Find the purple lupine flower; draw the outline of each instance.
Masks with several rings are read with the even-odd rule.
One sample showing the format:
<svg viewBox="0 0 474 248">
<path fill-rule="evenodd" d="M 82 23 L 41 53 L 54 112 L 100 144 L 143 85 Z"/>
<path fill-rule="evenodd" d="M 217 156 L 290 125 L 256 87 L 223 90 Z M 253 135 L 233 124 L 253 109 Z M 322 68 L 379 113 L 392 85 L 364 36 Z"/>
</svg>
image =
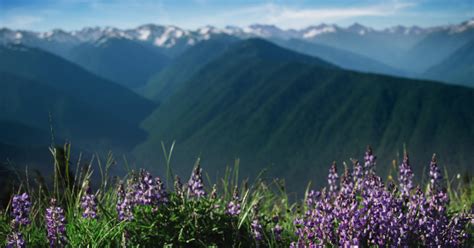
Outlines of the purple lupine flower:
<svg viewBox="0 0 474 248">
<path fill-rule="evenodd" d="M 314 208 L 308 210 L 305 214 L 303 221 L 304 226 L 303 229 L 303 233 L 299 236 L 303 239 L 305 239 L 308 241 L 307 245 L 312 245 L 333 244 L 335 239 L 334 230 L 334 220 L 335 220 L 333 212 L 334 208 L 329 194 L 324 188 L 322 193 L 318 194 Z"/>
<path fill-rule="evenodd" d="M 156 189 L 152 175 L 147 171 L 143 169 L 141 169 L 139 174 L 138 177 L 138 183 L 134 186 L 136 187 L 135 194 L 135 201 L 137 204 L 144 205 L 151 205 L 154 196 L 156 195 L 154 191 L 156 190 Z"/>
<path fill-rule="evenodd" d="M 320 196 L 320 192 L 318 191 L 311 190 L 307 193 L 306 198 L 306 206 L 309 208 L 314 208 L 316 201 L 319 197 Z"/>
<path fill-rule="evenodd" d="M 144 205 L 152 206 L 156 209 L 160 204 L 168 203 L 168 195 L 166 191 L 163 183 L 159 177 L 153 178 L 151 174 L 147 171 L 142 169 L 140 173 L 138 183 L 134 185 L 135 189 L 135 201 L 137 204 Z"/>
<path fill-rule="evenodd" d="M 449 247 L 461 247 L 465 243 L 469 236 L 469 235 L 466 231 L 466 227 L 473 218 L 473 217 L 465 213 L 459 213 L 452 217 L 445 231 L 444 240 L 444 246 Z"/>
<path fill-rule="evenodd" d="M 416 187 L 407 204 L 407 209 L 404 218 L 405 222 L 401 223 L 402 227 L 402 246 L 416 246 L 416 244 L 420 239 L 423 244 L 425 241 L 424 231 L 425 227 L 426 214 L 427 204 L 426 199 L 420 187 Z"/>
<path fill-rule="evenodd" d="M 156 197 L 155 197 L 158 204 L 164 204 L 168 203 L 168 194 L 166 190 L 166 188 L 163 182 L 159 177 L 155 177 L 155 183 L 157 188 L 156 191 Z"/>
<path fill-rule="evenodd" d="M 183 183 L 182 185 L 180 177 L 176 175 L 175 177 L 174 184 L 174 190 L 177 196 L 181 197 L 179 198 L 184 198 L 184 192 L 185 192 L 183 187 Z"/>
<path fill-rule="evenodd" d="M 18 226 L 25 226 L 29 224 L 30 222 L 29 215 L 31 208 L 31 204 L 28 193 L 23 193 L 19 195 L 14 195 L 14 196 L 12 200 L 12 218 L 13 216 L 15 222 L 18 223 Z"/>
<path fill-rule="evenodd" d="M 373 151 L 371 147 L 372 146 L 368 146 L 364 157 L 364 168 L 365 174 L 370 174 L 375 172 L 375 168 L 376 162 L 375 163 L 376 157 L 377 156 L 373 155 Z"/>
<path fill-rule="evenodd" d="M 217 199 L 217 184 L 213 184 L 212 189 L 210 195 L 210 199 L 214 200 Z"/>
<path fill-rule="evenodd" d="M 116 208 L 118 215 L 118 219 L 121 221 L 129 221 L 133 219 L 133 196 L 130 191 L 126 192 L 125 191 L 124 183 L 120 182 L 119 185 L 117 192 L 117 201 Z"/>
<path fill-rule="evenodd" d="M 19 222 L 13 220 L 11 224 L 12 230 L 12 232 L 7 236 L 6 243 L 7 243 L 6 247 L 9 248 L 22 248 L 26 247 L 26 244 L 24 238 L 22 234 L 19 230 Z"/>
<path fill-rule="evenodd" d="M 276 241 L 281 241 L 281 236 L 283 229 L 279 224 L 276 224 L 275 227 L 272 228 L 272 231 L 274 235 Z"/>
<path fill-rule="evenodd" d="M 398 178 L 401 195 L 404 199 L 408 199 L 410 192 L 413 188 L 413 174 L 409 161 L 408 153 L 405 150 L 404 155 L 403 162 L 400 164 L 399 169 L 399 178 Z"/>
<path fill-rule="evenodd" d="M 97 206 L 96 197 L 92 192 L 89 182 L 86 182 L 84 188 L 85 189 L 81 198 L 81 207 L 83 210 L 83 215 L 82 213 L 83 218 L 90 219 L 97 219 Z"/>
<path fill-rule="evenodd" d="M 367 240 L 367 245 L 386 246 L 395 245 L 400 241 L 401 229 L 400 223 L 404 221 L 402 211 L 401 213 L 402 204 L 391 191 L 386 190 L 380 178 L 372 174 L 367 177 L 364 183 L 364 189 L 362 193 L 362 208 L 359 210 L 362 215 L 358 214 L 356 215 L 365 223 L 362 223 L 364 228 L 362 234 L 361 239 Z"/>
<path fill-rule="evenodd" d="M 430 163 L 430 169 L 429 173 L 430 183 L 430 191 L 434 193 L 440 191 L 442 186 L 441 185 L 442 175 L 437 163 L 436 155 L 434 154 Z"/>
<path fill-rule="evenodd" d="M 336 162 L 333 162 L 329 170 L 328 179 L 329 193 L 333 196 L 335 195 L 338 190 L 338 181 L 339 175 L 338 177 L 337 171 Z"/>
<path fill-rule="evenodd" d="M 188 182 L 188 196 L 192 197 L 196 197 L 199 198 L 205 196 L 206 194 L 204 187 L 202 176 L 202 168 L 201 170 L 199 163 L 194 169 L 190 178 Z"/>
<path fill-rule="evenodd" d="M 45 220 L 46 218 L 47 237 L 51 247 L 65 247 L 68 241 L 66 235 L 66 220 L 64 215 L 64 211 L 61 207 L 57 206 L 56 198 L 51 199 L 50 207 L 46 209 Z"/>
<path fill-rule="evenodd" d="M 306 197 L 306 213 L 294 220 L 298 240 L 292 243 L 289 247 L 318 247 L 330 245 L 343 247 L 356 246 L 409 247 L 413 246 L 442 247 L 459 247 L 465 244 L 468 237 L 467 226 L 473 222 L 472 214 L 460 214 L 448 219 L 447 209 L 449 199 L 445 191 L 440 184 L 441 176 L 434 157 L 430 165 L 430 193 L 426 196 L 419 187 L 413 188 L 413 175 L 408 159 L 408 155 L 404 155 L 404 161 L 400 166 L 399 189 L 392 182 L 386 187 L 380 178 L 373 173 L 369 173 L 360 179 L 359 185 L 356 170 L 357 163 L 354 163 L 354 173 L 352 174 L 346 169 L 341 179 L 340 190 L 336 192 L 336 197 L 330 196 L 330 191 L 323 190 L 321 194 L 311 190 Z"/>
<path fill-rule="evenodd" d="M 276 214 L 272 219 L 272 220 L 275 225 L 272 229 L 272 232 L 274 236 L 276 241 L 281 241 L 281 235 L 283 231 L 283 229 L 281 225 L 279 225 L 279 218 Z"/>
<path fill-rule="evenodd" d="M 225 213 L 231 216 L 237 216 L 240 214 L 241 210 L 240 200 L 239 196 L 239 192 L 237 186 L 236 186 L 233 193 L 232 199 L 227 205 Z"/>
<path fill-rule="evenodd" d="M 25 242 L 25 241 L 21 232 L 17 231 L 18 232 L 14 232 L 7 236 L 7 248 L 21 248 L 26 247 Z"/>
<path fill-rule="evenodd" d="M 426 212 L 425 234 L 426 240 L 426 245 L 431 247 L 434 246 L 443 246 L 444 242 L 445 242 L 443 233 L 447 228 L 449 221 L 447 214 L 447 206 L 449 202 L 449 199 L 445 191 L 440 191 L 429 196 L 428 201 L 428 206 Z"/>
<path fill-rule="evenodd" d="M 262 230 L 262 226 L 259 221 L 258 218 L 254 218 L 251 223 L 251 231 L 253 236 L 256 241 L 261 241 L 263 238 Z"/>
<path fill-rule="evenodd" d="M 251 223 L 251 231 L 252 235 L 257 242 L 262 240 L 263 238 L 263 229 L 261 223 L 260 225 L 259 216 L 259 202 L 257 202 L 252 206 L 253 218 L 253 219 Z"/>
<path fill-rule="evenodd" d="M 347 168 L 346 168 L 341 181 L 341 189 L 337 197 L 334 202 L 334 211 L 333 209 L 334 216 L 338 225 L 336 230 L 339 241 L 339 246 L 347 247 L 352 246 L 359 246 L 358 242 L 360 234 L 360 227 L 359 229 L 356 216 L 358 208 L 358 202 L 356 198 L 353 179 L 351 174 Z"/>
<path fill-rule="evenodd" d="M 362 182 L 362 181 L 364 177 L 364 170 L 362 166 L 358 160 L 354 160 L 352 161 L 353 165 L 353 179 L 357 190 L 361 190 Z"/>
</svg>

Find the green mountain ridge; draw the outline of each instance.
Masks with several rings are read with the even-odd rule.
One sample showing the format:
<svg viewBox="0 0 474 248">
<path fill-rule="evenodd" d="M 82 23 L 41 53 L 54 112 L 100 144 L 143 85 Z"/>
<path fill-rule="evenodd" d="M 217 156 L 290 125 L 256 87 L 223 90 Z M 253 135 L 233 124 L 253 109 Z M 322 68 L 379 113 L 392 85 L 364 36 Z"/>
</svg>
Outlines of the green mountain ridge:
<svg viewBox="0 0 474 248">
<path fill-rule="evenodd" d="M 156 102 L 160 102 L 165 101 L 177 91 L 185 81 L 202 68 L 209 62 L 221 55 L 223 51 L 231 45 L 240 40 L 230 36 L 221 36 L 213 39 L 200 42 L 193 47 L 189 48 L 176 58 L 160 72 L 156 74 L 152 77 L 141 91 L 144 96 Z"/>
<path fill-rule="evenodd" d="M 364 152 L 366 145 L 371 144 L 384 160 L 380 160 L 378 169 L 387 175 L 391 165 L 391 158 L 396 159 L 405 142 L 410 152 L 417 155 L 412 160 L 416 174 L 420 175 L 434 152 L 438 153 L 441 162 L 453 171 L 472 170 L 474 142 L 474 112 L 474 89 L 447 85 L 433 82 L 354 72 L 341 69 L 316 58 L 299 54 L 258 39 L 249 39 L 235 44 L 196 73 L 188 80 L 144 122 L 143 126 L 150 134 L 149 139 L 135 149 L 135 154 L 142 159 L 142 164 L 158 163 L 162 157 L 155 151 L 162 141 L 170 143 L 173 139 L 177 142 L 173 157 L 174 171 L 184 173 L 197 157 L 201 156 L 203 166 L 213 173 L 222 175 L 225 165 L 232 164 L 235 158 L 240 157 L 241 172 L 247 175 L 255 175 L 264 168 L 269 168 L 269 175 L 285 178 L 289 183 L 311 180 L 319 186 L 325 181 L 326 171 L 333 160 L 349 159 L 348 155 L 356 158 Z"/>
<path fill-rule="evenodd" d="M 170 59 L 161 53 L 157 48 L 130 40 L 122 38 L 109 38 L 111 39 L 100 40 L 94 44 L 86 43 L 82 44 L 71 49 L 67 58 L 97 75 L 101 76 L 107 79 L 125 86 L 128 88 L 135 89 L 143 86 L 151 76 L 159 72 L 169 63 Z"/>
<path fill-rule="evenodd" d="M 0 80 L 2 84 L 2 90 L 0 94 L 0 110 L 2 114 L 0 120 L 17 123 L 30 127 L 30 132 L 44 137 L 40 140 L 28 139 L 31 145 L 35 141 L 42 145 L 49 144 L 40 141 L 51 135 L 50 124 L 58 137 L 63 137 L 71 141 L 76 145 L 83 148 L 88 148 L 92 150 L 103 148 L 99 150 L 115 147 L 120 147 L 124 150 L 130 148 L 145 137 L 146 133 L 130 123 L 122 121 L 109 113 L 102 111 L 98 108 L 85 102 L 81 99 L 50 87 L 44 83 L 26 79 L 0 71 Z M 13 133 L 7 135 L 25 135 L 23 132 Z M 16 131 L 10 127 L 4 132 L 11 132 Z M 21 145 L 20 139 L 16 139 L 15 145 Z M 5 133 L 1 137 L 8 137 Z"/>
<path fill-rule="evenodd" d="M 409 74 L 401 70 L 398 70 L 375 60 L 352 52 L 324 45 L 291 38 L 290 40 L 274 40 L 275 43 L 285 48 L 301 53 L 317 57 L 334 64 L 346 69 L 364 72 L 368 72 L 399 76 L 406 76 Z"/>
<path fill-rule="evenodd" d="M 50 157 L 48 149 L 52 141 L 51 127 L 53 130 L 55 143 L 60 144 L 65 141 L 70 141 L 77 152 L 91 153 L 96 152 L 102 153 L 111 150 L 118 154 L 127 153 L 137 144 L 143 141 L 147 134 L 139 127 L 139 123 L 149 114 L 156 104 L 144 98 L 124 87 L 96 76 L 74 64 L 52 54 L 38 49 L 21 46 L 0 46 L 0 80 L 2 87 L 0 93 L 0 142 L 4 148 L 0 156 L 0 164 L 9 158 L 15 158 L 14 162 L 39 164 Z M 31 160 L 33 154 L 37 155 L 38 161 Z M 40 150 L 42 154 L 35 152 Z"/>
<path fill-rule="evenodd" d="M 0 46 L 0 71 L 10 73 L 28 79 L 41 82 L 67 94 L 75 97 L 95 107 L 99 110 L 113 115 L 119 120 L 123 122 L 137 123 L 137 120 L 141 120 L 146 117 L 156 105 L 128 89 L 118 84 L 105 80 L 62 58 L 39 49 L 21 46 L 11 45 L 9 46 Z"/>
<path fill-rule="evenodd" d="M 474 40 L 474 29 L 469 29 L 464 32 L 455 32 L 448 30 L 431 33 L 421 40 L 406 53 L 405 58 L 405 65 L 410 67 L 419 72 L 422 73 L 429 69 L 430 67 L 434 66 L 450 56 L 457 50 L 469 42 Z M 421 61 L 420 58 L 424 58 Z"/>
<path fill-rule="evenodd" d="M 456 51 L 450 56 L 437 65 L 434 66 L 428 70 L 423 74 L 428 78 L 449 82 L 452 82 L 467 86 L 474 87 L 474 39 Z"/>
</svg>

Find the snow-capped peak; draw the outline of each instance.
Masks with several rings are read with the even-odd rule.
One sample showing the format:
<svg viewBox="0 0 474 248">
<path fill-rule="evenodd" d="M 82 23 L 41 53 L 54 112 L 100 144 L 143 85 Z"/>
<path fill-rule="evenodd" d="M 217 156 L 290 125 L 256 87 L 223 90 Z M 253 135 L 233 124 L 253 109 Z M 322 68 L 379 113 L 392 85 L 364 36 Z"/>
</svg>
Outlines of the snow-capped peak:
<svg viewBox="0 0 474 248">
<path fill-rule="evenodd" d="M 450 32 L 451 34 L 456 33 L 460 33 L 474 28 L 474 18 L 457 25 L 454 25 L 450 27 Z"/>
<path fill-rule="evenodd" d="M 348 31 L 356 33 L 360 35 L 365 35 L 367 33 L 374 31 L 373 29 L 362 25 L 358 23 L 355 23 L 353 24 L 347 28 Z"/>
<path fill-rule="evenodd" d="M 306 39 L 314 38 L 315 37 L 322 34 L 327 33 L 332 33 L 336 32 L 336 27 L 335 25 L 331 25 L 321 24 L 321 25 L 309 27 L 303 30 L 302 33 L 303 31 L 302 37 Z"/>
</svg>

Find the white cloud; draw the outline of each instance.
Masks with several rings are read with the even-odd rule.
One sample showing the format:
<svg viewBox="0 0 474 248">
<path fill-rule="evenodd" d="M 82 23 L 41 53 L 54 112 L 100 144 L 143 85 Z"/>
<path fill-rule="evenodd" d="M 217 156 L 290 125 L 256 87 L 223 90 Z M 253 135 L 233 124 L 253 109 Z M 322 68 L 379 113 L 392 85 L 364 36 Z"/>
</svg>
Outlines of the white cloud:
<svg viewBox="0 0 474 248">
<path fill-rule="evenodd" d="M 16 16 L 12 16 L 5 18 L 2 22 L 4 26 L 16 29 L 29 29 L 34 28 L 34 25 L 39 23 L 43 21 L 43 18 L 38 16 L 26 15 L 14 15 Z"/>
<path fill-rule="evenodd" d="M 383 4 L 369 5 L 371 6 L 351 7 L 323 8 L 300 8 L 271 4 L 256 5 L 235 10 L 231 10 L 227 12 L 213 17 L 216 22 L 232 23 L 236 25 L 247 25 L 253 23 L 273 24 L 285 28 L 299 28 L 318 23 L 325 22 L 331 22 L 360 17 L 380 17 L 394 15 L 408 8 L 416 6 L 414 3 L 395 1 L 388 1 Z M 219 19 L 224 19 L 224 21 L 219 21 Z"/>
</svg>

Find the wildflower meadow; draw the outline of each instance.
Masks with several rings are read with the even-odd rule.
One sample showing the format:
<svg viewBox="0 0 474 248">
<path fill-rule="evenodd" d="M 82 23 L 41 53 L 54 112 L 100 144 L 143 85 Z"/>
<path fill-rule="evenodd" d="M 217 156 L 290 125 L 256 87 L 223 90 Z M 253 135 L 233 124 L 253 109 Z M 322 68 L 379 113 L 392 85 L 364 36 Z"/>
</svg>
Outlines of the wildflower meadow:
<svg viewBox="0 0 474 248">
<path fill-rule="evenodd" d="M 77 168 L 73 174 L 70 163 L 56 160 L 54 168 L 54 180 L 50 185 L 39 179 L 26 179 L 17 188 L 8 205 L 0 215 L 0 240 L 8 247 L 346 247 L 472 247 L 474 192 L 473 182 L 465 183 L 453 181 L 439 167 L 435 156 L 427 162 L 428 180 L 422 185 L 416 185 L 407 151 L 398 167 L 398 175 L 384 180 L 376 174 L 376 157 L 369 146 L 362 162 L 352 159 L 352 165 L 339 166 L 334 162 L 330 168 L 325 188 L 315 190 L 309 185 L 303 199 L 292 200 L 282 180 L 265 181 L 258 177 L 253 183 L 238 178 L 238 164 L 233 168 L 228 168 L 220 181 L 211 183 L 207 180 L 199 159 L 195 163 L 188 181 L 172 175 L 168 159 L 166 178 L 160 178 L 143 169 L 132 171 L 120 178 L 109 175 L 114 159 L 109 159 L 104 163 L 96 161 L 98 169 L 92 170 L 92 162 L 85 168 Z M 100 173 L 100 183 L 93 183 L 93 173 Z"/>
</svg>

